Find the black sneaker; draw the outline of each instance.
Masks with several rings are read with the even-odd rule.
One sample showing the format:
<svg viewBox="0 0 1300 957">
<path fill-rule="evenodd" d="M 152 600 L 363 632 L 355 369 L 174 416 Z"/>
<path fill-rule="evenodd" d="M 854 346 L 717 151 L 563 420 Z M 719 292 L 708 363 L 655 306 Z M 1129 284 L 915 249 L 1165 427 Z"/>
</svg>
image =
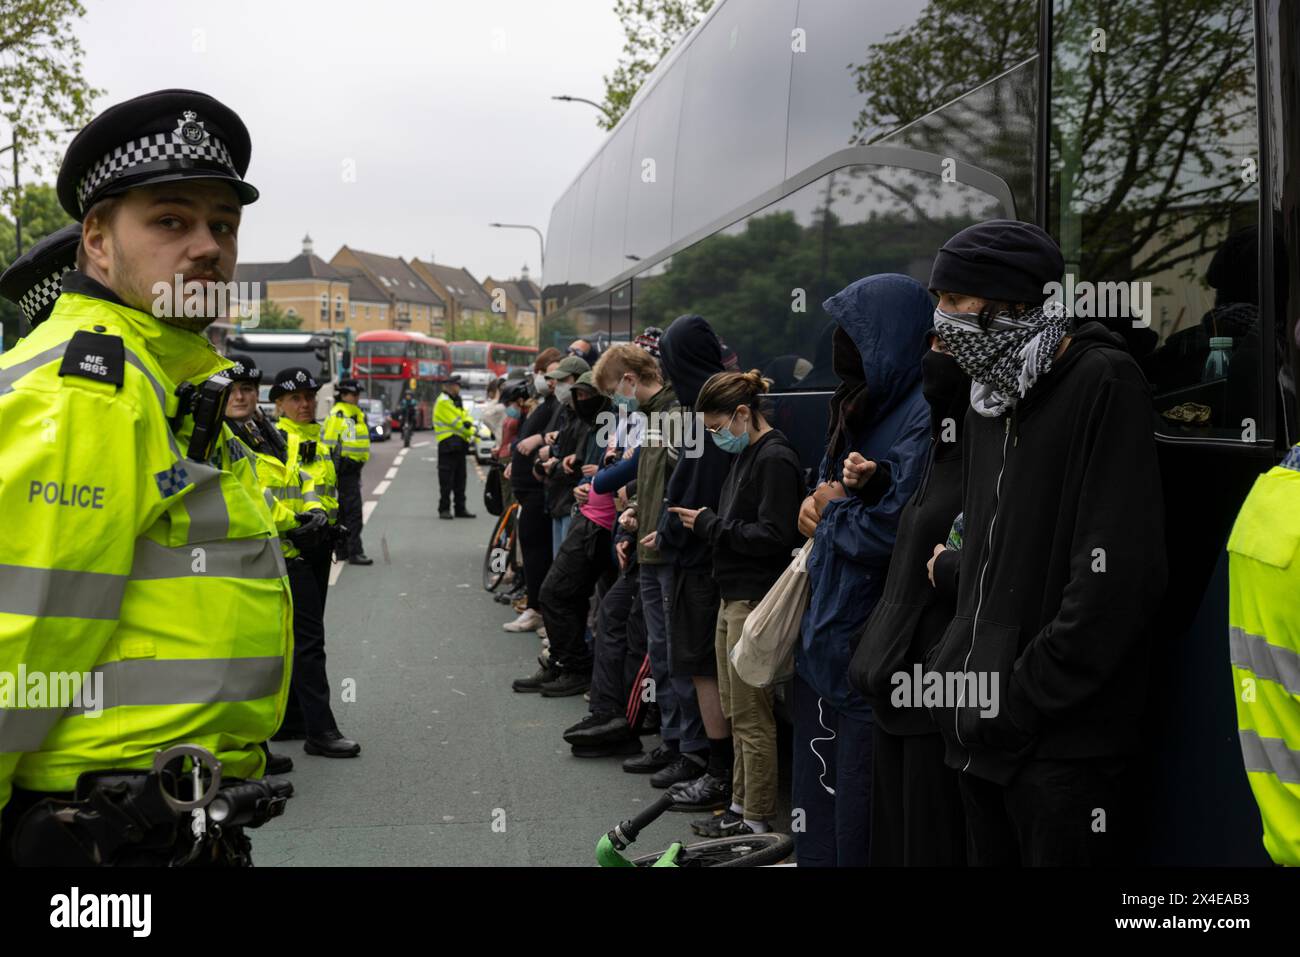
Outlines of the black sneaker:
<svg viewBox="0 0 1300 957">
<path fill-rule="evenodd" d="M 728 807 L 731 801 L 731 783 L 730 774 L 718 777 L 706 772 L 695 779 L 674 785 L 668 790 L 674 801 L 669 809 L 675 811 L 689 812 L 711 810 Z"/>
<path fill-rule="evenodd" d="M 709 839 L 714 839 L 736 835 L 747 835 L 755 833 L 744 820 L 742 815 L 735 812 L 728 807 L 719 814 L 716 813 L 706 818 L 692 821 L 690 826 L 697 835 Z"/>
<path fill-rule="evenodd" d="M 368 566 L 374 564 L 374 560 L 370 558 L 363 553 L 360 553 L 349 558 L 347 563 L 354 565 Z"/>
<path fill-rule="evenodd" d="M 603 716 L 597 721 L 584 728 L 577 729 L 572 735 L 566 733 L 565 738 L 571 745 L 594 746 L 635 737 L 624 716 L 620 714 Z"/>
<path fill-rule="evenodd" d="M 638 732 L 641 735 L 649 735 L 658 734 L 661 729 L 661 713 L 657 704 L 651 703 L 645 709 Z"/>
<path fill-rule="evenodd" d="M 452 520 L 453 516 L 451 512 L 444 510 L 439 510 L 438 515 L 439 519 L 448 520 Z"/>
<path fill-rule="evenodd" d="M 559 676 L 559 668 L 551 665 L 541 665 L 538 670 L 528 677 L 516 679 L 512 682 L 512 690 L 519 693 L 540 693 L 543 683 L 551 681 Z"/>
<path fill-rule="evenodd" d="M 565 729 L 563 733 L 563 737 L 565 741 L 572 744 L 571 736 L 576 733 L 592 727 L 599 724 L 602 724 L 608 720 L 608 716 L 594 713 L 588 713 L 581 721 Z"/>
<path fill-rule="evenodd" d="M 668 788 L 676 784 L 692 781 L 704 774 L 706 770 L 706 765 L 703 761 L 695 760 L 685 754 L 679 754 L 674 762 L 654 773 L 650 782 L 653 787 L 661 789 Z"/>
<path fill-rule="evenodd" d="M 570 748 L 573 756 L 581 758 L 596 758 L 614 756 L 639 755 L 643 749 L 637 737 L 629 735 L 621 739 L 594 745 L 574 745 Z"/>
<path fill-rule="evenodd" d="M 558 674 L 555 678 L 542 684 L 539 691 L 543 697 L 566 697 L 581 694 L 589 688 L 591 683 L 591 674 L 563 671 Z"/>
<path fill-rule="evenodd" d="M 464 509 L 454 511 L 455 517 L 460 518 L 473 519 L 477 517 L 476 513 L 472 513 Z"/>
<path fill-rule="evenodd" d="M 628 773 L 641 774 L 652 774 L 672 764 L 678 758 L 678 750 L 661 745 L 657 746 L 651 751 L 637 758 L 632 759 L 623 763 L 623 770 Z"/>
</svg>

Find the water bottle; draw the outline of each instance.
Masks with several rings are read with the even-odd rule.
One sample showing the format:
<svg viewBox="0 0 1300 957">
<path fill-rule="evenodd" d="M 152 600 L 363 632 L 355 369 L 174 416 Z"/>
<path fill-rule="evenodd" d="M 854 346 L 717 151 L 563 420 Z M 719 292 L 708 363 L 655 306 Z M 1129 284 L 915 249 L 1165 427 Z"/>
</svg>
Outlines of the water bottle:
<svg viewBox="0 0 1300 957">
<path fill-rule="evenodd" d="M 1210 352 L 1205 364 L 1202 376 L 1202 382 L 1209 382 L 1227 377 L 1231 356 L 1231 349 L 1234 340 L 1230 337 L 1216 337 L 1210 337 Z"/>
</svg>

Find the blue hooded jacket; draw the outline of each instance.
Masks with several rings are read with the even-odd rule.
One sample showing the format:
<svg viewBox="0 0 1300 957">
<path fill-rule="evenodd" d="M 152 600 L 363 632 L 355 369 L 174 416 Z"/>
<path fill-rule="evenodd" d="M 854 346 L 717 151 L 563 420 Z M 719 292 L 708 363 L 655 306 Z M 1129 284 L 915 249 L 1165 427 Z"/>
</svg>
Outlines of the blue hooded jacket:
<svg viewBox="0 0 1300 957">
<path fill-rule="evenodd" d="M 900 274 L 882 274 L 858 280 L 823 303 L 824 310 L 850 337 L 862 357 L 869 409 L 866 421 L 839 453 L 829 447 L 819 469 L 818 482 L 840 480 L 847 452 L 856 450 L 868 459 L 888 464 L 889 483 L 874 505 L 855 495 L 829 501 L 817 526 L 807 566 L 811 589 L 810 603 L 802 621 L 800 643 L 796 650 L 796 671 L 829 705 L 852 718 L 870 719 L 870 706 L 849 684 L 848 671 L 852 653 L 883 587 L 902 509 L 917 487 L 930 445 L 930 408 L 921 391 L 921 364 L 933 315 L 933 299 L 921 283 Z"/>
</svg>

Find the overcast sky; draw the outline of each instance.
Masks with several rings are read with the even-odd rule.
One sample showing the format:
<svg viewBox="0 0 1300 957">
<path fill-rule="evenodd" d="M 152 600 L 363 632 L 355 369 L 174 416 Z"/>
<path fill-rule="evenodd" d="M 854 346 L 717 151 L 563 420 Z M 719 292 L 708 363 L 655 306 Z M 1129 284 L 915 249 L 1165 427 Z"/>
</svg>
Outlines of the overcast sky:
<svg viewBox="0 0 1300 957">
<path fill-rule="evenodd" d="M 477 277 L 514 275 L 525 262 L 537 277 L 538 241 L 530 231 L 488 229 L 490 221 L 534 224 L 545 232 L 551 206 L 603 141 L 592 106 L 551 102 L 553 93 L 603 100 L 602 76 L 613 71 L 623 41 L 611 0 L 258 0 L 84 0 L 88 13 L 76 29 L 84 47 L 86 80 L 104 91 L 96 109 L 157 89 L 185 86 L 212 94 L 240 113 L 250 131 L 254 150 L 247 178 L 263 196 L 246 210 L 240 237 L 240 261 L 285 261 L 298 253 L 304 232 L 311 232 L 317 254 L 328 261 L 343 243 L 363 250 L 468 267 Z M 354 163 L 355 182 L 344 182 L 346 162 Z"/>
</svg>

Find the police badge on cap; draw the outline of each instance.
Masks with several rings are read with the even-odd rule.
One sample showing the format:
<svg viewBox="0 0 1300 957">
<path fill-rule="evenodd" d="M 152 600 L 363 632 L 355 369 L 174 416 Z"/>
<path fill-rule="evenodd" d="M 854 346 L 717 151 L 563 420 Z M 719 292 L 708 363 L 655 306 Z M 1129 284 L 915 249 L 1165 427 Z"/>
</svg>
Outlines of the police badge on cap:
<svg viewBox="0 0 1300 957">
<path fill-rule="evenodd" d="M 83 129 L 69 146 L 58 175 L 57 192 L 61 206 L 78 221 L 99 200 L 142 185 L 188 179 L 220 180 L 229 183 L 245 206 L 257 200 L 259 191 L 243 180 L 250 161 L 251 147 L 248 131 L 236 113 L 209 95 L 192 90 L 170 89 L 143 95 L 108 108 Z"/>
<path fill-rule="evenodd" d="M 273 401 L 286 394 L 296 392 L 317 392 L 321 386 L 306 368 L 295 367 L 284 370 L 277 375 L 274 383 L 269 390 L 269 398 Z"/>
<path fill-rule="evenodd" d="M 262 372 L 257 366 L 254 360 L 247 356 L 236 354 L 232 354 L 226 357 L 234 363 L 230 368 L 223 370 L 223 374 L 233 382 L 248 382 L 254 384 L 261 384 Z"/>
</svg>

